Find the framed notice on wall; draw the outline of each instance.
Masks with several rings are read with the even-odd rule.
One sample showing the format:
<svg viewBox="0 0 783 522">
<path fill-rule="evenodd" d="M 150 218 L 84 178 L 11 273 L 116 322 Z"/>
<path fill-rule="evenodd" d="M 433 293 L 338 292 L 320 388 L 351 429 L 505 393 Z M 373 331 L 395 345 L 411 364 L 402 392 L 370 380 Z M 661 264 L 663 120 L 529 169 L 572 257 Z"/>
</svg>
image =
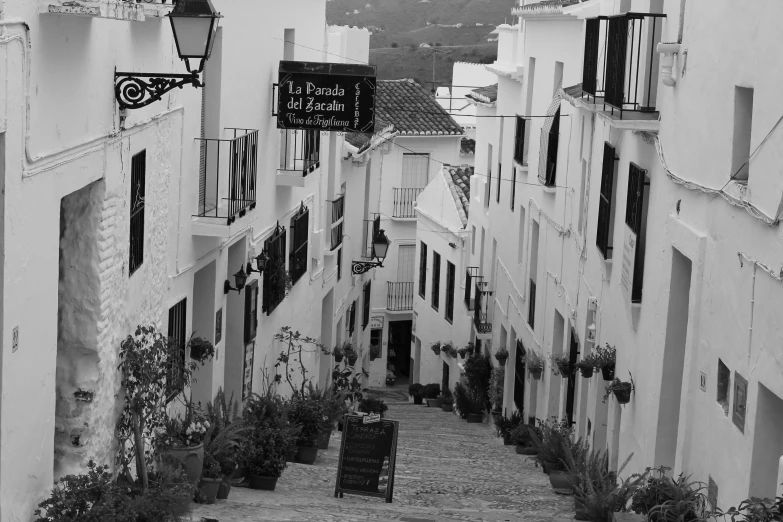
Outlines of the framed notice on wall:
<svg viewBox="0 0 783 522">
<path fill-rule="evenodd" d="M 253 365 L 255 341 L 251 341 L 250 343 L 246 344 L 245 349 L 242 394 L 242 401 L 246 400 L 252 392 Z"/>
<path fill-rule="evenodd" d="M 632 300 L 632 296 L 634 269 L 636 250 L 636 246 L 637 236 L 630 228 L 626 226 L 626 230 L 625 241 L 623 245 L 621 276 L 621 286 L 624 297 L 629 304 Z"/>
</svg>

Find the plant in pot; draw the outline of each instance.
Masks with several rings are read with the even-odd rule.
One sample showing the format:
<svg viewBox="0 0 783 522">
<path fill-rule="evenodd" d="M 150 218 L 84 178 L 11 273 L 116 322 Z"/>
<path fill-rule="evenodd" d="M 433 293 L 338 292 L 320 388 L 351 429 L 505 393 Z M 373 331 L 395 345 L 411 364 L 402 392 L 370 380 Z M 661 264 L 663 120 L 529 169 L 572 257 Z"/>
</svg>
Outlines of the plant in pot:
<svg viewBox="0 0 783 522">
<path fill-rule="evenodd" d="M 502 366 L 492 368 L 492 371 L 488 387 L 488 394 L 492 408 L 491 412 L 493 420 L 497 421 L 501 417 L 504 387 L 505 381 L 505 368 Z"/>
<path fill-rule="evenodd" d="M 724 511 L 716 507 L 709 515 L 715 517 L 728 518 L 733 522 L 778 522 L 783 520 L 783 496 L 778 496 L 774 499 L 753 497 L 744 500 L 736 506 Z"/>
<path fill-rule="evenodd" d="M 442 411 L 447 412 L 453 412 L 453 405 L 454 401 L 452 393 L 449 389 L 444 389 L 440 396 L 441 407 Z"/>
<path fill-rule="evenodd" d="M 628 512 L 628 505 L 637 487 L 642 481 L 642 476 L 635 475 L 620 481 L 617 476 L 625 469 L 633 454 L 629 455 L 620 467 L 617 472 L 609 471 L 609 460 L 607 452 L 594 450 L 589 452 L 584 462 L 584 467 L 580 475 L 580 484 L 574 488 L 575 510 L 575 520 L 604 521 L 611 521 L 615 512 Z"/>
<path fill-rule="evenodd" d="M 509 356 L 509 351 L 504 347 L 502 347 L 496 351 L 494 355 L 501 367 L 505 366 L 507 360 Z"/>
<path fill-rule="evenodd" d="M 424 386 L 419 383 L 409 384 L 409 395 L 413 398 L 414 404 L 421 405 L 422 403 Z"/>
<path fill-rule="evenodd" d="M 567 379 L 571 377 L 574 373 L 574 369 L 570 363 L 570 356 L 565 354 L 558 355 L 552 356 L 551 363 L 552 361 L 552 372 L 555 374 Z"/>
<path fill-rule="evenodd" d="M 467 383 L 467 387 L 474 390 L 480 390 L 484 395 L 489 385 L 493 366 L 489 355 L 478 354 L 474 353 L 468 357 L 464 364 L 464 372 Z"/>
<path fill-rule="evenodd" d="M 440 388 L 440 384 L 436 383 L 431 383 L 424 386 L 423 392 L 423 396 L 427 401 L 428 407 L 441 407 L 438 403 L 438 398 L 440 395 L 441 390 Z"/>
<path fill-rule="evenodd" d="M 532 456 L 538 455 L 538 450 L 533 439 L 530 434 L 535 432 L 539 438 L 541 437 L 540 431 L 537 427 L 526 424 L 520 422 L 511 432 L 509 439 L 511 444 L 515 445 L 515 450 L 517 454 Z"/>
<path fill-rule="evenodd" d="M 221 468 L 221 483 L 217 495 L 217 499 L 227 499 L 232 484 L 230 478 L 236 468 L 239 447 L 252 428 L 242 419 L 238 417 L 238 403 L 234 400 L 233 393 L 227 401 L 223 389 L 219 388 L 214 401 L 208 402 L 206 416 L 209 426 L 204 437 L 205 456 L 208 452 L 214 460 L 218 462 Z M 204 475 L 202 471 L 202 480 Z"/>
<path fill-rule="evenodd" d="M 466 418 L 468 423 L 479 423 L 483 422 L 483 416 L 486 405 L 486 398 L 480 389 L 467 388 L 466 392 L 467 398 L 467 414 Z"/>
<path fill-rule="evenodd" d="M 358 358 L 359 354 L 355 346 L 349 341 L 345 341 L 342 346 L 343 352 L 347 360 L 349 366 L 354 367 Z"/>
<path fill-rule="evenodd" d="M 388 410 L 388 406 L 380 399 L 372 395 L 368 394 L 359 402 L 358 411 L 370 414 L 374 413 L 379 414 L 382 419 L 384 417 L 384 413 Z"/>
<path fill-rule="evenodd" d="M 435 341 L 430 347 L 433 352 L 436 355 L 440 355 L 441 349 L 441 345 L 440 341 Z"/>
<path fill-rule="evenodd" d="M 469 402 L 467 392 L 467 387 L 461 383 L 457 382 L 455 386 L 454 393 L 453 392 L 455 406 L 461 418 L 466 419 L 469 407 Z"/>
<path fill-rule="evenodd" d="M 190 358 L 197 361 L 205 359 L 211 359 L 214 355 L 214 347 L 211 342 L 203 338 L 192 335 L 188 341 L 188 346 L 190 350 Z"/>
<path fill-rule="evenodd" d="M 207 450 L 204 456 L 204 462 L 199 487 L 203 494 L 206 504 L 214 504 L 220 486 L 223 481 L 222 470 L 220 464 L 213 454 Z"/>
<path fill-rule="evenodd" d="M 450 341 L 446 342 L 444 342 L 441 347 L 441 351 L 447 356 L 455 358 L 457 355 L 457 349 L 452 345 L 454 344 Z"/>
<path fill-rule="evenodd" d="M 523 418 L 521 412 L 515 411 L 510 418 L 502 416 L 494 420 L 497 436 L 503 438 L 504 445 L 511 445 L 511 435 L 513 431 L 518 425 L 522 423 Z"/>
<path fill-rule="evenodd" d="M 251 489 L 268 490 L 274 490 L 278 479 L 287 466 L 286 457 L 290 447 L 295 443 L 295 439 L 290 438 L 286 431 L 272 426 L 264 426 L 256 429 L 246 443 L 242 447 L 242 459 L 250 478 L 249 483 Z"/>
<path fill-rule="evenodd" d="M 594 362 L 595 368 L 601 370 L 604 380 L 609 381 L 614 380 L 614 373 L 616 362 L 616 349 L 607 343 L 602 347 L 597 347 L 594 353 Z"/>
<path fill-rule="evenodd" d="M 564 453 L 566 448 L 563 443 L 566 438 L 570 439 L 571 433 L 571 429 L 566 420 L 558 421 L 555 416 L 552 419 L 540 422 L 538 428 L 538 432 L 533 431 L 529 432 L 531 438 L 538 452 L 536 458 L 536 462 L 542 466 L 544 473 L 550 474 L 553 471 L 561 471 L 565 469 L 564 460 Z"/>
<path fill-rule="evenodd" d="M 313 464 L 317 456 L 317 443 L 319 434 L 323 421 L 322 404 L 314 397 L 308 394 L 296 394 L 288 401 L 288 418 L 290 423 L 301 427 L 296 443 L 297 447 L 296 462 L 304 464 Z"/>
<path fill-rule="evenodd" d="M 532 379 L 537 380 L 541 378 L 542 373 L 544 369 L 544 359 L 533 350 L 528 350 L 526 356 L 526 366 Z"/>
<path fill-rule="evenodd" d="M 469 352 L 469 350 L 467 347 L 464 347 L 459 349 L 458 348 L 457 352 L 462 359 L 464 360 Z"/>
<path fill-rule="evenodd" d="M 578 361 L 575 365 L 575 369 L 579 371 L 584 378 L 590 378 L 593 376 L 594 368 L 594 363 L 593 358 L 591 354 Z"/>
<path fill-rule="evenodd" d="M 695 522 L 704 520 L 706 507 L 705 485 L 701 482 L 696 481 L 690 482 L 690 476 L 680 475 L 675 479 L 667 475 L 671 468 L 663 466 L 653 468 L 647 468 L 643 475 L 644 479 L 633 494 L 630 508 L 634 513 L 646 515 L 648 522 L 666 522 L 674 520 L 685 522 Z"/>
<path fill-rule="evenodd" d="M 332 352 L 335 362 L 340 363 L 343 359 L 345 355 L 342 346 L 337 345 L 339 346 L 335 346 Z"/>
<path fill-rule="evenodd" d="M 160 438 L 160 442 L 166 453 L 182 463 L 188 476 L 194 484 L 200 479 L 203 467 L 204 457 L 204 439 L 210 424 L 205 415 L 198 406 L 194 405 L 191 398 L 186 404 L 184 418 L 177 415 L 168 418 L 163 421 L 163 432 Z"/>
<path fill-rule="evenodd" d="M 317 442 L 318 449 L 328 449 L 330 438 L 336 422 L 348 411 L 345 401 L 347 395 L 343 392 L 336 392 L 332 386 L 323 390 L 317 386 L 313 386 L 311 382 L 307 384 L 307 394 L 310 400 L 314 401 L 320 404 L 321 412 L 321 419 Z"/>
<path fill-rule="evenodd" d="M 616 378 L 606 387 L 603 399 L 604 404 L 608 398 L 613 393 L 619 404 L 626 404 L 630 402 L 631 393 L 634 389 L 633 382 L 623 382 Z"/>
<path fill-rule="evenodd" d="M 564 437 L 560 442 L 562 446 L 560 461 L 565 469 L 550 472 L 549 477 L 550 483 L 554 489 L 572 492 L 573 488 L 578 486 L 580 482 L 580 472 L 584 469 L 585 463 L 589 450 L 589 445 L 580 437 L 577 441 L 572 441 L 571 437 Z"/>
</svg>

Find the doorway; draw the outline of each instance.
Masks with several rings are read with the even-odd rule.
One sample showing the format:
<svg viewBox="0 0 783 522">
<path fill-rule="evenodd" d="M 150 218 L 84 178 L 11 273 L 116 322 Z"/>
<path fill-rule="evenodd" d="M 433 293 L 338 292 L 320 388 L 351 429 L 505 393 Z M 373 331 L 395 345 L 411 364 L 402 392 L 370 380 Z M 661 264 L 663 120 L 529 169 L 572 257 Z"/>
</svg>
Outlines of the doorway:
<svg viewBox="0 0 783 522">
<path fill-rule="evenodd" d="M 676 459 L 678 430 L 687 334 L 691 275 L 691 260 L 673 248 L 671 276 L 666 328 L 663 366 L 661 374 L 660 399 L 655 447 L 654 464 L 666 466 L 674 469 Z"/>
<path fill-rule="evenodd" d="M 524 406 L 524 399 L 525 395 L 524 391 L 525 385 L 525 369 L 526 371 L 525 358 L 526 352 L 520 340 L 516 340 L 515 359 L 515 374 L 513 395 L 514 399 L 514 404 L 521 416 L 523 414 Z"/>
<path fill-rule="evenodd" d="M 443 361 L 442 364 L 442 376 L 441 391 L 450 390 L 450 367 L 447 362 Z"/>
<path fill-rule="evenodd" d="M 547 416 L 549 418 L 555 417 L 560 418 L 561 392 L 563 378 L 549 378 L 549 392 Z M 552 344 L 552 357 L 554 358 L 563 354 L 563 349 L 565 330 L 565 322 L 563 317 L 556 309 L 554 312 L 554 322 Z"/>
<path fill-rule="evenodd" d="M 393 372 L 395 376 L 395 384 L 406 386 L 410 383 L 411 355 L 412 320 L 404 321 L 390 321 L 388 333 L 388 347 L 387 368 Z"/>
<path fill-rule="evenodd" d="M 758 396 L 755 417 L 755 424 L 753 450 L 751 464 L 749 496 L 764 498 L 776 498 L 778 485 L 782 482 L 779 469 L 780 461 L 783 456 L 783 400 L 765 386 L 758 382 Z"/>
<path fill-rule="evenodd" d="M 576 389 L 576 381 L 577 383 L 576 373 L 573 369 L 577 361 L 579 347 L 576 333 L 572 327 L 570 337 L 569 360 L 570 367 L 572 371 L 568 377 L 567 382 L 567 389 L 565 410 L 569 425 L 571 427 L 574 423 L 574 408 Z"/>
</svg>

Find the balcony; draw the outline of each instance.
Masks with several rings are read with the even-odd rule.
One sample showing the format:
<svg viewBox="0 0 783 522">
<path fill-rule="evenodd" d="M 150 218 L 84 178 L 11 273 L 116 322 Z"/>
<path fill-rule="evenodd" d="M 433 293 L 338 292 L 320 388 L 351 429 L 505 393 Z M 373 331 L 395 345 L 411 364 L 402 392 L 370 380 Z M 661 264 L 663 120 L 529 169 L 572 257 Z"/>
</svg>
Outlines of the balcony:
<svg viewBox="0 0 783 522">
<path fill-rule="evenodd" d="M 281 130 L 280 153 L 280 159 L 276 178 L 278 186 L 288 186 L 303 187 L 318 176 L 312 175 L 314 171 L 320 167 L 320 135 L 318 130 Z"/>
<path fill-rule="evenodd" d="M 387 282 L 387 311 L 413 311 L 413 282 Z"/>
<path fill-rule="evenodd" d="M 242 218 L 256 206 L 256 185 L 258 146 L 258 131 L 253 129 L 228 128 L 223 132 L 229 137 L 223 138 L 196 138 L 200 142 L 199 195 L 197 214 L 192 217 L 193 233 L 197 235 L 220 237 L 229 237 L 234 229 L 244 225 Z"/>
<path fill-rule="evenodd" d="M 362 259 L 371 260 L 375 258 L 373 246 L 373 241 L 374 239 L 380 231 L 380 214 L 372 213 L 370 219 L 364 221 L 362 244 L 363 245 L 362 252 Z"/>
<path fill-rule="evenodd" d="M 489 283 L 482 281 L 475 282 L 475 297 L 474 320 L 474 325 L 477 339 L 491 339 L 492 335 L 492 324 L 489 312 L 491 306 L 490 301 L 493 292 L 486 289 Z"/>
<path fill-rule="evenodd" d="M 140 22 L 144 21 L 148 18 L 161 18 L 170 12 L 173 8 L 174 0 L 146 0 L 140 3 L 136 0 L 85 0 L 77 2 L 66 0 L 38 0 L 38 14 L 77 16 L 79 17 L 98 18 Z"/>
<path fill-rule="evenodd" d="M 415 204 L 418 196 L 424 188 L 394 188 L 393 211 L 392 217 L 397 218 L 416 218 Z"/>
<path fill-rule="evenodd" d="M 603 110 L 620 119 L 657 120 L 656 104 L 658 87 L 659 55 L 655 49 L 661 38 L 664 14 L 630 12 L 621 15 L 596 17 L 586 20 L 582 86 L 582 95 L 597 104 L 603 103 Z"/>
<path fill-rule="evenodd" d="M 476 283 L 484 279 L 479 274 L 479 267 L 467 267 L 466 271 L 465 290 L 464 302 L 466 307 L 469 312 L 473 312 L 475 308 L 476 298 Z"/>
<path fill-rule="evenodd" d="M 344 210 L 344 195 L 339 196 L 336 200 L 330 201 L 332 213 L 331 226 L 331 236 L 330 251 L 334 251 L 342 244 L 343 234 Z"/>
</svg>

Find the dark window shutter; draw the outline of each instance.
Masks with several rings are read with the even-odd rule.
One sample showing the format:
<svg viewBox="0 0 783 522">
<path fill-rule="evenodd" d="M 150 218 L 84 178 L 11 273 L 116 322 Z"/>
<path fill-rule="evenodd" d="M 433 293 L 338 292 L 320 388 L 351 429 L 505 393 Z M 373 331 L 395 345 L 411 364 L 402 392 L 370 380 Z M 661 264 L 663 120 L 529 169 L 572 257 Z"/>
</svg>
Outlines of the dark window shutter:
<svg viewBox="0 0 783 522">
<path fill-rule="evenodd" d="M 525 141 L 526 121 L 524 118 L 518 117 L 516 119 L 515 141 L 514 156 L 514 160 L 522 166 L 524 163 L 524 147 Z"/>
<path fill-rule="evenodd" d="M 437 252 L 433 251 L 433 265 L 432 288 L 432 296 L 431 296 L 433 308 L 438 309 L 439 305 L 439 292 L 440 272 L 440 268 L 441 260 L 440 256 Z"/>
<path fill-rule="evenodd" d="M 612 199 L 612 195 L 614 176 L 615 149 L 606 142 L 604 148 L 599 205 L 598 222 L 597 226 L 596 243 L 604 258 L 608 257 L 610 233 L 610 222 Z"/>
<path fill-rule="evenodd" d="M 554 186 L 556 181 L 557 161 L 559 138 L 560 116 L 560 109 L 558 109 L 554 117 L 549 134 L 547 157 L 546 178 L 545 184 L 548 186 Z"/>
<path fill-rule="evenodd" d="M 369 280 L 364 284 L 363 301 L 363 315 L 362 330 L 367 329 L 366 328 L 369 323 L 370 315 L 371 293 L 371 280 Z"/>
<path fill-rule="evenodd" d="M 597 85 L 597 74 L 599 51 L 599 44 L 600 22 L 598 18 L 586 19 L 585 30 L 585 36 L 582 87 L 583 91 L 595 96 Z"/>
<path fill-rule="evenodd" d="M 426 280 L 427 258 L 427 245 L 423 242 L 421 242 L 420 257 L 419 284 L 419 295 L 424 299 L 426 295 Z"/>
<path fill-rule="evenodd" d="M 168 401 L 171 401 L 182 389 L 182 383 L 186 353 L 186 346 L 187 342 L 186 335 L 187 305 L 186 297 L 169 309 L 168 320 L 168 337 L 173 346 L 173 353 L 171 353 L 167 375 L 167 391 Z"/>
<path fill-rule="evenodd" d="M 131 166 L 130 220 L 129 272 L 130 276 L 140 267 L 143 262 L 144 252 L 144 224 L 146 185 L 146 149 L 133 156 Z"/>
<path fill-rule="evenodd" d="M 629 178 L 625 221 L 634 233 L 639 235 L 641 230 L 645 172 L 647 172 L 631 162 L 629 170 Z"/>
<path fill-rule="evenodd" d="M 245 287 L 245 306 L 244 329 L 244 339 L 245 345 L 257 337 L 257 326 L 258 322 L 257 313 L 258 285 L 258 281 L 254 281 Z"/>
<path fill-rule="evenodd" d="M 352 335 L 355 329 L 355 317 L 356 305 L 356 301 L 354 301 L 351 306 L 349 312 L 349 336 Z"/>
</svg>

